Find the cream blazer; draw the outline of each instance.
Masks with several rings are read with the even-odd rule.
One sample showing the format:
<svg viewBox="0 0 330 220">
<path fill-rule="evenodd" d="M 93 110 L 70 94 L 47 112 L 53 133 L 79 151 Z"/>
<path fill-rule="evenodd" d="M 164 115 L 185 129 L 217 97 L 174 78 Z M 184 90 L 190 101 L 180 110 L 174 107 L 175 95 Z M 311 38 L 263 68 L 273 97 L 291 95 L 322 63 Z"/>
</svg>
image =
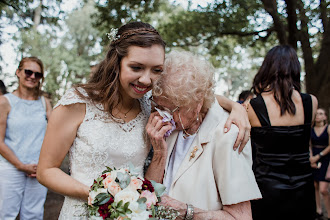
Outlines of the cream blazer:
<svg viewBox="0 0 330 220">
<path fill-rule="evenodd" d="M 256 182 L 252 168 L 251 144 L 250 140 L 240 155 L 238 150 L 234 151 L 233 146 L 238 134 L 238 128 L 232 124 L 230 131 L 225 134 L 223 130 L 224 126 L 229 114 L 223 110 L 216 101 L 209 110 L 188 152 L 178 170 L 173 178 L 173 181 L 169 190 L 169 196 L 174 198 L 182 202 L 191 204 L 196 207 L 206 210 L 219 210 L 223 208 L 223 205 L 229 205 L 251 200 L 258 199 L 262 197 Z M 174 131 L 167 139 L 168 149 L 167 164 L 168 164 L 170 156 L 176 142 L 178 135 L 178 131 Z M 167 165 L 164 173 L 166 177 Z"/>
</svg>

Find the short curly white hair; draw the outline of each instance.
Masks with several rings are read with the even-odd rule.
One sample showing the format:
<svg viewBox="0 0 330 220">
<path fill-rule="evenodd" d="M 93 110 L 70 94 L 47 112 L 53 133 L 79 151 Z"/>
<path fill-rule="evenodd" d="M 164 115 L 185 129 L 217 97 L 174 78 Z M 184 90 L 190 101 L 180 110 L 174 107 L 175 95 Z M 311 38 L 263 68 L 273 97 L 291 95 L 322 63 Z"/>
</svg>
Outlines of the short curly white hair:
<svg viewBox="0 0 330 220">
<path fill-rule="evenodd" d="M 155 83 L 153 90 L 153 96 L 165 96 L 175 105 L 181 107 L 191 107 L 203 100 L 204 100 L 201 112 L 207 112 L 207 111 L 215 100 L 214 87 L 215 84 L 214 79 L 214 68 L 208 61 L 204 60 L 190 52 L 184 51 L 171 51 L 166 57 L 164 65 L 164 71 L 161 78 Z"/>
</svg>

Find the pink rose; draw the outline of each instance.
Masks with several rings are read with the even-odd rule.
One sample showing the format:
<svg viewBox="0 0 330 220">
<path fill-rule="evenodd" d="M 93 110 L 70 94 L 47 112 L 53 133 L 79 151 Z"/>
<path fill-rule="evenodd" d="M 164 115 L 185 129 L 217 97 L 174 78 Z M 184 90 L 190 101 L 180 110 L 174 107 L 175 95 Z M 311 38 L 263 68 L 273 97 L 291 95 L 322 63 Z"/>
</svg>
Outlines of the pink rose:
<svg viewBox="0 0 330 220">
<path fill-rule="evenodd" d="M 109 193 L 113 196 L 114 196 L 119 192 L 121 191 L 121 187 L 114 181 L 113 181 L 109 183 L 107 187 Z"/>
<path fill-rule="evenodd" d="M 131 188 L 136 190 L 138 189 L 142 189 L 142 186 L 143 182 L 141 180 L 134 176 L 131 177 L 130 187 L 133 187 Z"/>
<path fill-rule="evenodd" d="M 104 188 L 108 188 L 108 186 L 111 182 L 115 181 L 114 180 L 111 175 L 107 175 L 107 176 L 103 181 Z"/>
<path fill-rule="evenodd" d="M 143 192 L 142 190 L 142 194 L 141 192 L 140 198 L 145 197 L 147 199 L 146 204 L 148 209 L 152 208 L 151 207 L 151 205 L 156 205 L 156 204 L 158 200 L 156 195 L 155 192 L 151 192 L 153 193 L 149 192 L 151 191 L 145 190 Z"/>
</svg>

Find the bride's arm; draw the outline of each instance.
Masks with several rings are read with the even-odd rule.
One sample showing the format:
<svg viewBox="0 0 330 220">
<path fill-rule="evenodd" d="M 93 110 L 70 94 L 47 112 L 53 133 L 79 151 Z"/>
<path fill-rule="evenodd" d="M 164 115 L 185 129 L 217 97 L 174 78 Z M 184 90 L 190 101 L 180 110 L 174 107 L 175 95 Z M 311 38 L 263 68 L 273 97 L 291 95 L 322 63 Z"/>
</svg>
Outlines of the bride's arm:
<svg viewBox="0 0 330 220">
<path fill-rule="evenodd" d="M 37 171 L 37 178 L 39 182 L 48 188 L 56 192 L 61 194 L 83 199 L 87 202 L 89 187 L 76 180 L 64 172 L 59 168 L 62 162 L 69 150 L 76 136 L 77 131 L 85 116 L 85 104 L 73 104 L 71 105 L 57 107 L 52 113 L 49 119 L 47 128 L 41 151 Z"/>
<path fill-rule="evenodd" d="M 225 124 L 225 132 L 227 132 L 230 130 L 231 124 L 235 124 L 239 129 L 239 133 L 237 137 L 236 141 L 234 145 L 234 150 L 236 150 L 239 146 L 239 151 L 241 152 L 247 143 L 249 139 L 250 135 L 251 125 L 250 125 L 246 109 L 240 104 L 229 99 L 223 96 L 217 95 L 216 96 L 217 100 L 222 108 L 223 108 L 229 112 L 230 112 L 230 114 Z"/>
</svg>

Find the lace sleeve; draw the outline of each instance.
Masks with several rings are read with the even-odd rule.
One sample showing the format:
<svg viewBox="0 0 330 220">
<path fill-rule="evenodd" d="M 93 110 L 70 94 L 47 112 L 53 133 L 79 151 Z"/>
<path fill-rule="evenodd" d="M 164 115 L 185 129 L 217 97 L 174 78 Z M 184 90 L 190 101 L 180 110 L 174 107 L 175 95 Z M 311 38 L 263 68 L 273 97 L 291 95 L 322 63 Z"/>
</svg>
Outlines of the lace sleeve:
<svg viewBox="0 0 330 220">
<path fill-rule="evenodd" d="M 87 103 L 88 101 L 87 96 L 88 98 L 88 96 L 85 90 L 81 88 L 78 88 L 79 92 L 81 92 L 82 95 L 86 97 L 86 99 L 81 98 L 76 92 L 77 91 L 73 88 L 68 89 L 66 92 L 58 102 L 55 106 L 54 109 L 60 105 L 69 105 L 77 103 Z"/>
</svg>

